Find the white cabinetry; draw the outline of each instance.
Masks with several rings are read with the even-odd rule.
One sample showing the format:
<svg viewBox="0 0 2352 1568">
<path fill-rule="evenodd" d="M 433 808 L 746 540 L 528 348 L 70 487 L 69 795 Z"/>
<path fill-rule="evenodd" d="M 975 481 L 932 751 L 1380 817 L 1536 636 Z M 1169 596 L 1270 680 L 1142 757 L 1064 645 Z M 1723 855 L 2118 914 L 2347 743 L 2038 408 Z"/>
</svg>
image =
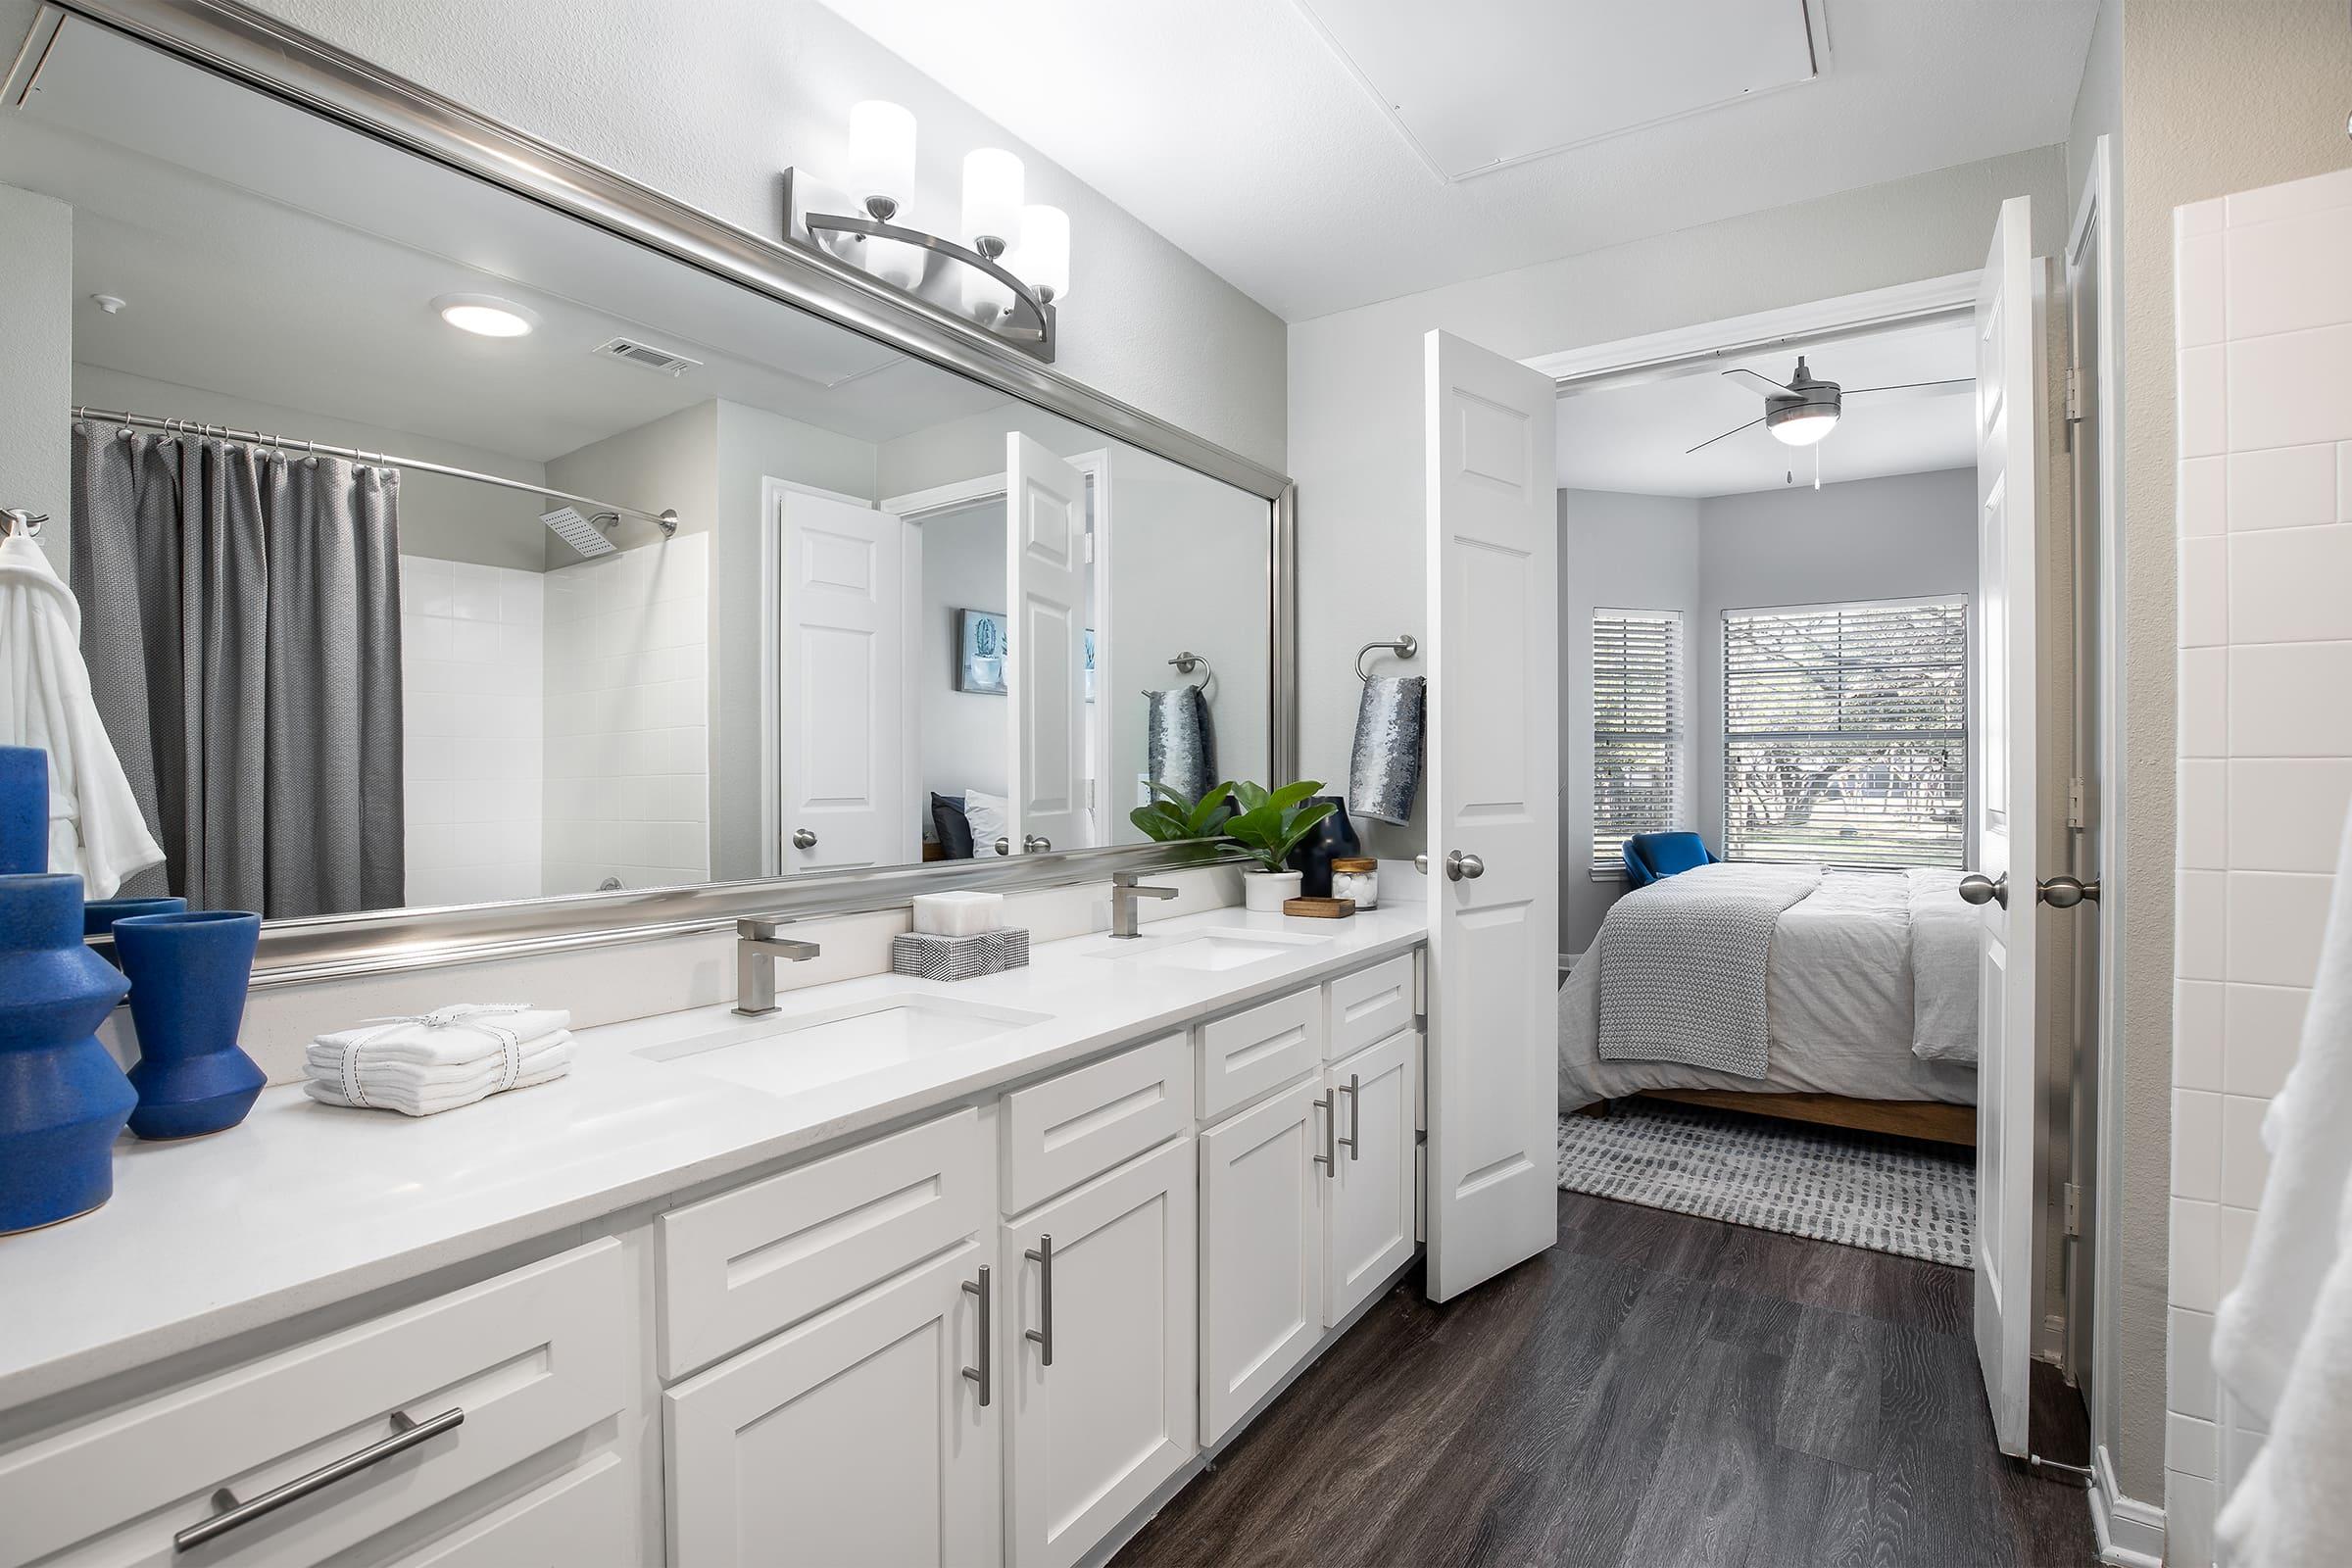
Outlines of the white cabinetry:
<svg viewBox="0 0 2352 1568">
<path fill-rule="evenodd" d="M 1324 1190 L 1333 1130 L 1318 1077 L 1310 1077 L 1200 1134 L 1200 1403 L 1203 1443 L 1215 1443 L 1316 1348 L 1324 1322 Z"/>
<path fill-rule="evenodd" d="M 1002 1298 L 1010 1441 L 1008 1487 L 1011 1559 L 1022 1568 L 1068 1568 L 1189 1461 L 1195 1450 L 1196 1181 L 1192 1138 L 1177 1138 L 1004 1225 L 1000 1256 L 1006 1289 Z"/>
<path fill-rule="evenodd" d="M 1415 1173 L 1414 1080 L 1418 1073 L 1419 1037 L 1407 1028 L 1334 1064 L 1327 1073 L 1328 1098 L 1339 1123 L 1338 1156 L 1330 1173 L 1325 1237 L 1325 1328 L 1338 1325 L 1412 1256 L 1415 1244 Z"/>
<path fill-rule="evenodd" d="M 986 1253 L 970 1244 L 842 1304 L 673 1389 L 662 1397 L 668 1475 L 671 1568 L 716 1565 L 990 1565 L 1000 1561 L 1000 1427 L 965 1367 L 980 1367 L 980 1298 L 964 1285 L 978 1282 Z"/>
</svg>

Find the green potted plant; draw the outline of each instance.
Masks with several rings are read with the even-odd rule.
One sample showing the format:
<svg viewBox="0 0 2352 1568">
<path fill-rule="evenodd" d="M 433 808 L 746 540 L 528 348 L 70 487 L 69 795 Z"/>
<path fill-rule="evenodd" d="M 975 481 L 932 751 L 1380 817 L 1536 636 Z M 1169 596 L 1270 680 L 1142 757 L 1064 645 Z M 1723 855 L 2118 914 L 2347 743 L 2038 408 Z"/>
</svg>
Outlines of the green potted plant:
<svg viewBox="0 0 2352 1568">
<path fill-rule="evenodd" d="M 1337 808 L 1330 800 L 1306 804 L 1324 788 L 1322 781 L 1299 781 L 1271 791 L 1252 783 L 1236 781 L 1223 786 L 1235 811 L 1222 825 L 1223 834 L 1240 845 L 1258 863 L 1245 873 L 1245 904 L 1250 910 L 1279 912 L 1285 900 L 1298 896 L 1302 873 L 1289 868 L 1289 858 L 1314 827 Z"/>
<path fill-rule="evenodd" d="M 1225 822 L 1234 812 L 1229 799 L 1231 784 L 1212 785 L 1197 802 L 1158 780 L 1148 781 L 1154 799 L 1149 805 L 1132 809 L 1129 820 L 1153 842 L 1175 842 L 1222 837 Z"/>
</svg>

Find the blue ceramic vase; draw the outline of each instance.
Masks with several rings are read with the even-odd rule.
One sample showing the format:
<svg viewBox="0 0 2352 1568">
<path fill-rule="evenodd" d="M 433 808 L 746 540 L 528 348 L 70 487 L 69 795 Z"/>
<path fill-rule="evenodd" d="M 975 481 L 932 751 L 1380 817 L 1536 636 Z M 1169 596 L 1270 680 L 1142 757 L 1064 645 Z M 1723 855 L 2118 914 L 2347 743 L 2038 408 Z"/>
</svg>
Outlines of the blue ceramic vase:
<svg viewBox="0 0 2352 1568">
<path fill-rule="evenodd" d="M 135 915 L 117 920 L 113 927 L 117 956 L 130 982 L 130 1006 L 141 1054 L 127 1075 L 139 1102 L 128 1119 L 131 1132 L 145 1140 L 183 1139 L 224 1130 L 243 1120 L 266 1083 L 266 1075 L 236 1043 L 261 923 L 258 914 L 233 911 L 186 911 Z"/>
<path fill-rule="evenodd" d="M 1357 857 L 1362 853 L 1360 841 L 1350 822 L 1344 797 L 1312 797 L 1301 806 L 1330 803 L 1335 808 L 1317 824 L 1288 858 L 1289 868 L 1302 872 L 1300 891 L 1302 897 L 1330 898 L 1333 884 L 1331 863 L 1334 858 Z"/>
<path fill-rule="evenodd" d="M 178 912 L 186 910 L 186 902 L 182 897 L 118 897 L 84 904 L 84 936 L 108 936 L 115 921 L 133 915 Z"/>
<path fill-rule="evenodd" d="M 123 996 L 125 979 L 83 944 L 81 881 L 74 875 L 0 875 L 0 1233 L 35 1229 L 102 1206 L 112 1194 L 112 1146 L 133 1108 L 136 1095 L 93 1033 Z"/>
<path fill-rule="evenodd" d="M 0 875 L 38 874 L 48 870 L 48 796 L 46 753 L 34 748 L 0 746 Z"/>
</svg>

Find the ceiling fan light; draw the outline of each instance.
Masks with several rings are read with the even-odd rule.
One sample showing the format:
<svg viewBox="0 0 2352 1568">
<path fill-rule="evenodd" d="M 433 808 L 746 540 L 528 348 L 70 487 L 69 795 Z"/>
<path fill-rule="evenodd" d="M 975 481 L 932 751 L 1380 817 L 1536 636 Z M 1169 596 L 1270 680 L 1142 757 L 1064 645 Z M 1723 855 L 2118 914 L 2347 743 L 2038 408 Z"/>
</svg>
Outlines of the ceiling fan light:
<svg viewBox="0 0 2352 1568">
<path fill-rule="evenodd" d="M 1778 411 L 1767 416 L 1767 428 L 1776 439 L 1792 447 L 1811 446 L 1823 440 L 1837 425 L 1839 416 L 1836 408 L 1798 406 L 1783 412 Z"/>
</svg>

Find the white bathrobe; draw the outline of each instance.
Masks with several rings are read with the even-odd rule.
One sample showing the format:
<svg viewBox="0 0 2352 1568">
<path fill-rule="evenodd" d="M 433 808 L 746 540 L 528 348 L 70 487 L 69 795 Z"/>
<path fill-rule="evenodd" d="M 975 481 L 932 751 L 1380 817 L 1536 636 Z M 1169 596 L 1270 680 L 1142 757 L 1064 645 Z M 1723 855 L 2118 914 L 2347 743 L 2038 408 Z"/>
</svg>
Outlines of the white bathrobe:
<svg viewBox="0 0 2352 1568">
<path fill-rule="evenodd" d="M 2326 931 L 2297 1059 L 2264 1120 L 2262 1137 L 2273 1157 L 2245 1263 L 2236 1287 L 2220 1303 L 2211 1347 L 2221 1385 L 2271 1428 L 2267 1442 L 2222 1510 L 2216 1533 L 2224 1560 L 2238 1568 L 2339 1568 L 2352 1561 L 2352 1510 L 2344 1505 L 2352 1483 L 2352 823 L 2346 825 Z"/>
<path fill-rule="evenodd" d="M 111 898 L 127 876 L 166 859 L 141 813 L 92 700 L 89 677 L 78 649 L 79 606 L 33 540 L 14 534 L 0 542 L 0 744 L 37 748 L 47 752 L 49 783 L 49 871 L 81 875 L 86 899 Z"/>
</svg>

